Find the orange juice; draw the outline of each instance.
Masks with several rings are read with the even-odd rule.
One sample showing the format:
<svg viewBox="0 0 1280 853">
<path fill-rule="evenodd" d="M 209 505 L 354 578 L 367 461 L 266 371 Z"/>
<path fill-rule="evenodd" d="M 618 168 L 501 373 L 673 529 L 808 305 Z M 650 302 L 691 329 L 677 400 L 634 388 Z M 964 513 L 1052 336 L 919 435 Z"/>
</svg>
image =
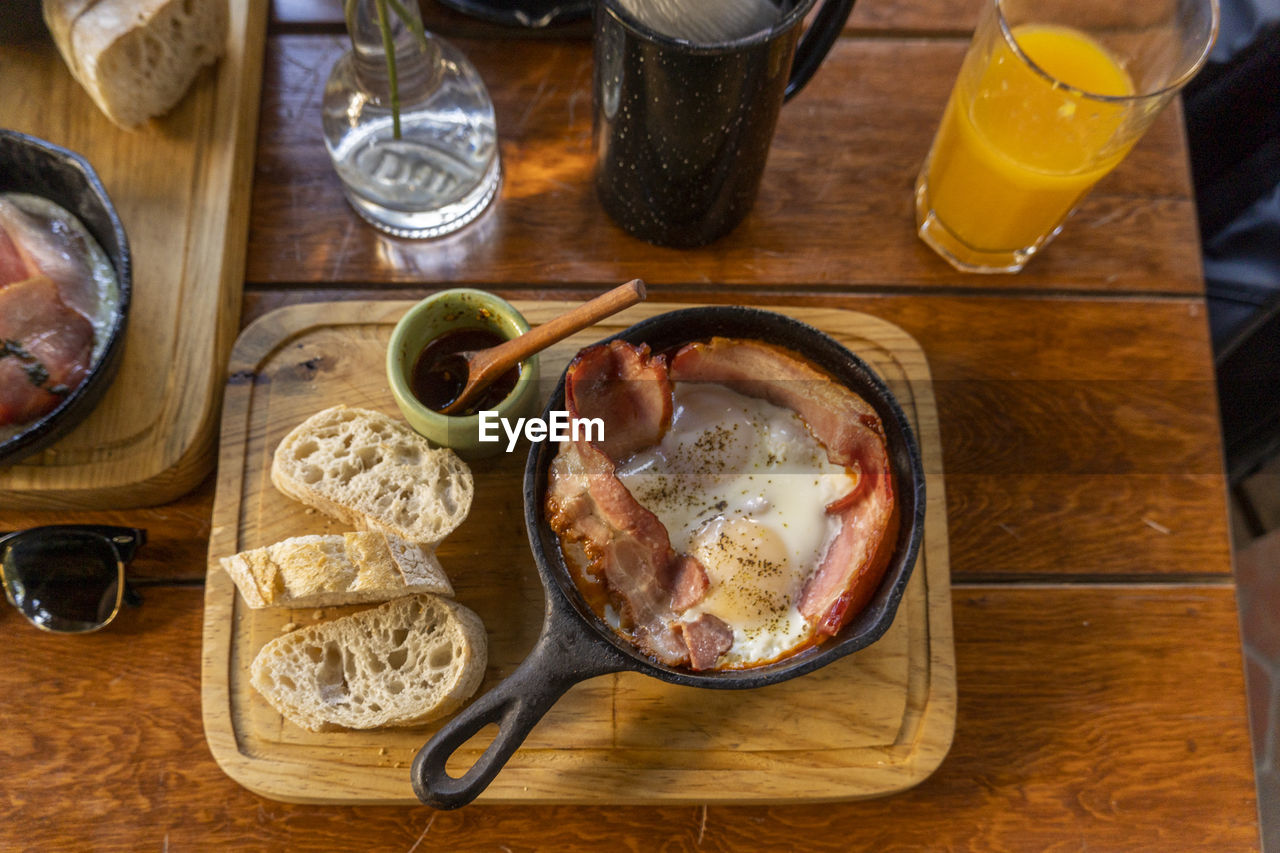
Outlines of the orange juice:
<svg viewBox="0 0 1280 853">
<path fill-rule="evenodd" d="M 927 164 L 927 205 L 946 229 L 973 249 L 987 253 L 1034 249 L 1056 230 L 1081 197 L 1123 158 L 1138 136 L 1121 132 L 1126 116 L 1126 103 L 1084 95 L 1127 96 L 1135 91 L 1128 74 L 1102 46 L 1083 33 L 1067 27 L 1026 25 L 1012 29 L 1017 44 L 1038 69 L 1024 62 L 1003 39 L 998 38 L 988 56 L 971 53 L 953 91 Z"/>
</svg>

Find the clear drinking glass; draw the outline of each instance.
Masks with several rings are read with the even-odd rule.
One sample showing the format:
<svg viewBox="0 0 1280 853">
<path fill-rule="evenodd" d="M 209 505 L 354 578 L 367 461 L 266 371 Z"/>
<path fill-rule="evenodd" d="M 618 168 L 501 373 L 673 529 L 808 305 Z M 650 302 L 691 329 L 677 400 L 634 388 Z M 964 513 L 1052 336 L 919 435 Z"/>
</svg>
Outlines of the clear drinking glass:
<svg viewBox="0 0 1280 853">
<path fill-rule="evenodd" d="M 1016 272 L 1060 231 L 1064 221 L 1093 186 L 1122 160 L 1168 101 L 1192 78 L 1206 60 L 1218 28 L 1218 0 L 995 0 L 985 7 L 928 156 L 917 179 L 915 200 L 919 237 L 957 269 L 973 272 Z"/>
<path fill-rule="evenodd" d="M 323 127 L 327 147 L 349 202 L 363 218 L 382 231 L 401 237 L 420 238 L 441 236 L 459 229 L 479 216 L 495 197 L 501 180 L 494 109 L 482 79 L 467 58 L 450 44 L 423 30 L 416 0 L 346 0 L 346 17 L 353 48 L 335 63 L 324 92 Z M 391 64 L 384 46 L 384 26 L 393 46 Z"/>
</svg>

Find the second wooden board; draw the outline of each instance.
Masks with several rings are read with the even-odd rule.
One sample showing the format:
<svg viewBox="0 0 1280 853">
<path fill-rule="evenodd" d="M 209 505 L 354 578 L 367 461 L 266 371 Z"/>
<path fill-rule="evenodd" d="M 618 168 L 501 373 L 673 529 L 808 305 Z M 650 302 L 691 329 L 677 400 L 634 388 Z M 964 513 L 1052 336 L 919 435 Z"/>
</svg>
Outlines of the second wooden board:
<svg viewBox="0 0 1280 853">
<path fill-rule="evenodd" d="M 949 748 L 955 720 L 955 683 L 943 486 L 936 412 L 921 348 L 901 329 L 864 314 L 836 310 L 775 307 L 831 334 L 868 362 L 888 382 L 917 431 L 927 474 L 926 528 L 922 552 L 895 622 L 886 635 L 870 647 L 802 678 L 750 691 L 719 691 L 673 686 L 632 673 L 603 676 L 574 686 L 544 718 L 483 795 L 481 801 L 613 803 L 815 801 L 884 795 L 918 784 L 938 766 Z M 249 610 L 217 558 L 293 535 L 343 531 L 341 525 L 281 495 L 269 481 L 270 456 L 283 435 L 313 412 L 340 403 L 398 414 L 383 374 L 384 351 L 393 325 L 412 302 L 295 305 L 270 313 L 244 331 L 233 354 L 225 403 L 206 592 L 202 689 L 205 732 L 213 753 L 228 775 L 261 795 L 297 802 L 415 803 L 407 770 L 414 754 L 440 724 L 398 730 L 312 733 L 283 720 L 248 684 L 248 667 L 261 646 L 287 628 L 337 616 L 341 611 Z M 513 672 L 533 646 L 542 623 L 543 593 L 522 523 L 521 478 L 527 443 L 515 452 L 473 464 L 477 490 L 470 517 L 437 552 L 462 602 L 482 616 L 489 634 L 489 665 L 482 692 Z M 569 358 L 582 346 L 674 306 L 649 303 L 631 309 L 546 351 L 542 359 L 541 393 L 547 397 Z M 571 307 L 561 302 L 517 302 L 534 326 Z M 454 757 L 460 773 L 481 751 L 465 746 Z"/>
<path fill-rule="evenodd" d="M 199 75 L 190 92 L 166 115 L 128 131 L 114 126 L 73 78 L 50 40 L 0 45 L 0 124 L 78 151 L 93 165 L 119 212 L 133 255 L 133 297 L 121 366 L 106 394 L 87 419 L 49 448 L 0 470 L 0 509 L 113 509 L 162 503 L 190 490 L 208 474 L 214 460 L 224 365 L 238 328 L 267 13 L 267 0 L 229 0 L 229 34 L 225 56 Z"/>
</svg>

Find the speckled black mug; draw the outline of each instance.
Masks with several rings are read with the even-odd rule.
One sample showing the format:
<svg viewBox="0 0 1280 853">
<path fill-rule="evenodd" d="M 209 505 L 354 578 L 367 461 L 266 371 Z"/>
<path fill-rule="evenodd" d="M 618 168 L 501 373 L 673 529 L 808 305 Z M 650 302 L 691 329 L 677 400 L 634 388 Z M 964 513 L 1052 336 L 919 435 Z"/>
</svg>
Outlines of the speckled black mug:
<svg viewBox="0 0 1280 853">
<path fill-rule="evenodd" d="M 598 0 L 594 9 L 594 122 L 597 192 L 606 213 L 626 231 L 653 244 L 686 248 L 705 245 L 728 233 L 747 215 L 755 199 L 781 105 L 807 83 L 835 41 L 855 0 L 826 0 L 806 30 L 801 24 L 819 0 L 782 0 L 772 27 L 729 41 L 702 43 L 668 36 L 642 23 L 621 0 Z"/>
</svg>

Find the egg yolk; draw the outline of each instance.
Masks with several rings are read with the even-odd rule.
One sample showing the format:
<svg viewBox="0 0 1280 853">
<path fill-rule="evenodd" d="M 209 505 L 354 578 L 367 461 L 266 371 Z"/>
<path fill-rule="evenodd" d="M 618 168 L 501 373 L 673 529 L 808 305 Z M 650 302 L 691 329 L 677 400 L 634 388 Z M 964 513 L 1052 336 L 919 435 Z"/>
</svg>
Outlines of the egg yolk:
<svg viewBox="0 0 1280 853">
<path fill-rule="evenodd" d="M 717 616 L 745 632 L 769 623 L 775 615 L 787 611 L 797 592 L 794 588 L 796 579 L 791 569 L 786 547 L 778 534 L 769 528 L 745 518 L 713 520 L 699 529 L 692 539 L 690 552 L 705 567 L 710 583 L 709 590 L 699 609 Z"/>
</svg>

